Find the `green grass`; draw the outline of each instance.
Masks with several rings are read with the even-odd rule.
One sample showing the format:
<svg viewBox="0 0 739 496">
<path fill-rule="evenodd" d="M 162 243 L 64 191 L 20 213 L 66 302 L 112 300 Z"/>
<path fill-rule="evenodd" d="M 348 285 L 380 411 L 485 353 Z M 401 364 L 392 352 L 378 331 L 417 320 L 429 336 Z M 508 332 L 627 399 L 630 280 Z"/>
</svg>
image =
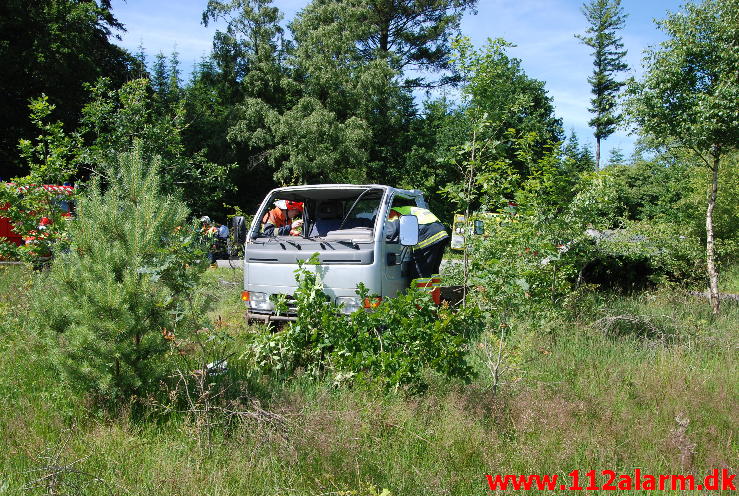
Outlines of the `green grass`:
<svg viewBox="0 0 739 496">
<path fill-rule="evenodd" d="M 618 472 L 701 473 L 710 468 L 737 467 L 739 421 L 736 410 L 739 393 L 736 332 L 739 327 L 739 305 L 727 303 L 720 318 L 712 320 L 707 303 L 666 289 L 627 297 L 585 292 L 571 297 L 562 312 L 523 315 L 514 320 L 505 348 L 498 394 L 493 394 L 486 350 L 492 343 L 485 334 L 472 346 L 471 359 L 480 375 L 467 385 L 430 375 L 430 390 L 419 396 L 363 388 L 341 389 L 303 377 L 277 383 L 262 376 L 243 381 L 239 409 L 250 414 L 208 428 L 203 417 L 182 412 L 167 417 L 136 420 L 124 410 L 112 418 L 96 411 L 61 384 L 49 363 L 44 342 L 30 320 L 29 293 L 39 281 L 20 267 L 1 267 L 0 280 L 0 491 L 9 494 L 60 494 L 253 495 L 379 494 L 384 487 L 394 495 L 476 495 L 489 493 L 483 474 L 546 473 L 611 469 Z M 206 273 L 214 309 L 209 315 L 242 343 L 264 328 L 245 326 L 240 291 L 241 272 L 221 269 Z M 219 422 L 224 418 L 215 414 L 210 421 Z"/>
<path fill-rule="evenodd" d="M 739 263 L 729 268 L 721 273 L 719 277 L 720 287 L 722 292 L 737 294 L 739 294 Z"/>
</svg>

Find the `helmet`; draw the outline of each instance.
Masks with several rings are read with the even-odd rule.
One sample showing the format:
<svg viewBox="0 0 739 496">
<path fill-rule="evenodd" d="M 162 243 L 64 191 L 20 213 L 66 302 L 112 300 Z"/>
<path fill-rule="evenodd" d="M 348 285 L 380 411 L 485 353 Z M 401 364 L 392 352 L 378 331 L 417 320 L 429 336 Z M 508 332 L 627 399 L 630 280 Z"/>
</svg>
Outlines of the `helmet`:
<svg viewBox="0 0 739 496">
<path fill-rule="evenodd" d="M 304 207 L 304 206 L 303 202 L 288 201 L 286 202 L 287 210 L 297 210 L 301 212 L 303 211 Z"/>
<path fill-rule="evenodd" d="M 298 202 L 287 200 L 279 200 L 274 202 L 275 206 L 283 210 L 294 210 L 303 211 L 303 202 Z"/>
<path fill-rule="evenodd" d="M 206 223 L 210 224 L 211 222 L 211 220 L 209 216 L 205 215 L 206 216 L 203 216 L 199 219 L 201 223 Z"/>
</svg>

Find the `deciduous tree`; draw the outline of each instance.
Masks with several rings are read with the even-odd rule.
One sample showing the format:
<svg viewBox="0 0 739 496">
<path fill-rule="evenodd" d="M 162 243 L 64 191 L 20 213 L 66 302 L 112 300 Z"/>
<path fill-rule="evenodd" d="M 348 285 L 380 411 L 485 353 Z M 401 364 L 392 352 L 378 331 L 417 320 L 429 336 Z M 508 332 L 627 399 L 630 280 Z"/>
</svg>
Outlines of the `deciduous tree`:
<svg viewBox="0 0 739 496">
<path fill-rule="evenodd" d="M 181 133 L 185 127 L 184 105 L 180 102 L 169 108 L 154 105 L 153 92 L 147 79 L 139 79 L 128 82 L 119 89 L 111 89 L 109 80 L 101 79 L 91 89 L 90 102 L 84 107 L 81 129 L 91 144 L 84 149 L 82 160 L 87 168 L 99 174 L 113 175 L 119 163 L 118 157 L 121 152 L 131 150 L 135 142 L 139 142 L 146 161 L 151 160 L 157 155 L 160 159 L 161 186 L 168 193 L 179 192 L 193 209 L 201 212 L 218 208 L 220 195 L 232 186 L 227 182 L 229 165 L 218 165 L 207 160 L 202 152 L 189 153 L 184 146 Z"/>
<path fill-rule="evenodd" d="M 14 175 L 22 172 L 17 146 L 19 139 L 30 136 L 34 129 L 27 120 L 27 106 L 30 99 L 39 97 L 43 93 L 55 107 L 53 118 L 61 120 L 67 128 L 74 128 L 78 124 L 79 112 L 88 96 L 83 83 L 91 83 L 101 76 L 108 76 L 117 86 L 125 80 L 133 58 L 124 50 L 113 43 L 111 39 L 123 26 L 113 15 L 109 0 L 82 1 L 70 0 L 42 1 L 6 0 L 0 3 L 0 60 L 4 61 L 0 81 L 0 116 L 0 162 L 4 169 L 3 175 Z"/>
<path fill-rule="evenodd" d="M 675 145 L 689 149 L 709 168 L 711 177 L 708 187 L 706 217 L 706 257 L 711 305 L 714 315 L 719 313 L 720 304 L 717 267 L 715 258 L 714 213 L 718 193 L 719 173 L 723 158 L 739 144 L 739 7 L 739 0 L 705 0 L 699 4 L 686 3 L 683 11 L 671 14 L 658 24 L 669 37 L 657 47 L 646 52 L 644 80 L 630 84 L 629 110 L 642 132 L 651 137 L 656 146 Z"/>
</svg>

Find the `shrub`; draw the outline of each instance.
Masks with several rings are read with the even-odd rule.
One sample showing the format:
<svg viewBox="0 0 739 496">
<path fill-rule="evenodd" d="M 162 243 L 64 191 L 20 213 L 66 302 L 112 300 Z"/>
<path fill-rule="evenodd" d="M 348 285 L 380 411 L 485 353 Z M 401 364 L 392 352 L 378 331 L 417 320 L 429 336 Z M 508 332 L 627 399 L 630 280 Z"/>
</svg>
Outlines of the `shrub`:
<svg viewBox="0 0 739 496">
<path fill-rule="evenodd" d="M 136 146 L 132 152 L 119 154 L 119 169 L 115 176 L 106 178 L 110 183 L 104 191 L 100 181 L 94 181 L 89 192 L 79 200 L 78 217 L 70 226 L 70 250 L 60 254 L 53 264 L 47 282 L 37 294 L 37 318 L 51 331 L 56 363 L 64 377 L 76 388 L 106 402 L 112 402 L 146 394 L 154 390 L 168 374 L 167 353 L 171 336 L 199 328 L 204 303 L 195 296 L 195 289 L 203 269 L 203 253 L 195 229 L 186 228 L 188 210 L 180 200 L 159 194 L 158 163 L 155 159 L 148 168 L 144 166 L 140 147 Z"/>
<path fill-rule="evenodd" d="M 470 236 L 471 255 L 469 284 L 473 289 L 470 297 L 488 314 L 486 318 L 505 322 L 505 314 L 513 314 L 520 308 L 558 309 L 571 290 L 583 283 L 596 283 L 606 288 L 631 290 L 666 281 L 690 283 L 702 277 L 701 265 L 704 253 L 699 239 L 674 224 L 656 221 L 621 221 L 611 228 L 616 221 L 597 217 L 602 214 L 598 199 L 583 200 L 588 195 L 581 195 L 582 204 L 564 216 L 549 218 L 533 213 L 514 214 L 510 212 L 490 216 L 486 222 L 484 236 Z M 461 283 L 460 274 L 452 272 L 452 281 Z"/>
<path fill-rule="evenodd" d="M 348 316 L 340 315 L 340 308 L 325 299 L 319 275 L 301 266 L 296 272 L 298 287 L 295 293 L 298 311 L 297 319 L 280 332 L 261 335 L 249 351 L 258 367 L 265 372 L 289 374 L 301 369 L 317 377 L 331 375 L 337 384 L 345 382 L 376 382 L 388 388 L 407 386 L 421 390 L 425 385 L 423 374 L 427 368 L 447 376 L 468 380 L 472 377 L 472 369 L 467 363 L 465 355 L 469 337 L 480 324 L 472 310 L 454 312 L 447 307 L 436 307 L 427 294 L 412 291 L 383 301 L 371 311 L 359 310 Z M 362 298 L 375 298 L 361 285 L 356 293 Z"/>
<path fill-rule="evenodd" d="M 77 158 L 82 141 L 79 135 L 65 133 L 61 122 L 50 122 L 49 118 L 56 107 L 48 102 L 47 96 L 43 95 L 36 99 L 32 99 L 29 106 L 31 120 L 40 134 L 33 140 L 22 139 L 19 144 L 20 154 L 28 166 L 29 172 L 26 176 L 13 178 L 11 184 L 0 183 L 0 216 L 9 219 L 17 236 L 33 242 L 17 246 L 0 237 L 0 258 L 19 259 L 31 264 L 38 265 L 51 255 L 52 246 L 59 248 L 65 243 L 67 222 L 60 207 L 61 202 L 74 202 L 74 197 L 45 190 L 42 186 L 46 184 L 61 184 L 73 178 L 77 171 Z M 39 225 L 43 216 L 51 222 L 41 230 Z"/>
<path fill-rule="evenodd" d="M 578 271 L 581 252 L 585 247 L 582 242 L 583 234 L 558 221 L 543 221 L 533 216 L 508 214 L 503 214 L 508 220 L 486 223 L 484 236 L 473 236 L 471 249 L 470 284 L 475 290 L 470 293 L 473 300 L 485 309 L 488 321 L 493 316 L 501 322 L 505 320 L 504 314 L 509 314 L 519 308 L 543 305 L 549 307 L 558 303 L 567 294 Z"/>
<path fill-rule="evenodd" d="M 599 240 L 588 260 L 591 265 L 599 264 L 604 266 L 611 262 L 617 262 L 609 276 L 615 281 L 619 280 L 632 269 L 636 269 L 637 273 L 633 274 L 643 285 L 647 282 L 658 283 L 666 280 L 688 282 L 705 277 L 702 270 L 704 251 L 700 240 L 679 226 L 672 224 L 655 221 L 642 221 L 640 222 L 628 222 L 620 229 L 609 232 Z"/>
</svg>

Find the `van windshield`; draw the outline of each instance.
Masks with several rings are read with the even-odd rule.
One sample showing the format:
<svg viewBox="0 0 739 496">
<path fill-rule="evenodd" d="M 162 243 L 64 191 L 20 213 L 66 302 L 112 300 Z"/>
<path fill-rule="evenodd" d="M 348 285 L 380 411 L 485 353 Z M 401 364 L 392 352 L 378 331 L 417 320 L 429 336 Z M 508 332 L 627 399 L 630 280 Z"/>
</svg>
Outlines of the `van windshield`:
<svg viewBox="0 0 739 496">
<path fill-rule="evenodd" d="M 302 238 L 344 239 L 365 240 L 369 241 L 373 239 L 376 218 L 381 206 L 384 190 L 379 188 L 325 189 L 309 189 L 301 190 L 279 191 L 271 198 L 267 207 L 261 213 L 261 225 L 258 236 L 268 237 L 281 236 L 290 236 L 296 241 Z M 285 210 L 280 211 L 274 210 L 298 202 L 303 208 L 299 214 Z M 274 229 L 274 219 L 283 219 L 282 228 Z M 294 227 L 297 223 L 302 225 Z"/>
</svg>

